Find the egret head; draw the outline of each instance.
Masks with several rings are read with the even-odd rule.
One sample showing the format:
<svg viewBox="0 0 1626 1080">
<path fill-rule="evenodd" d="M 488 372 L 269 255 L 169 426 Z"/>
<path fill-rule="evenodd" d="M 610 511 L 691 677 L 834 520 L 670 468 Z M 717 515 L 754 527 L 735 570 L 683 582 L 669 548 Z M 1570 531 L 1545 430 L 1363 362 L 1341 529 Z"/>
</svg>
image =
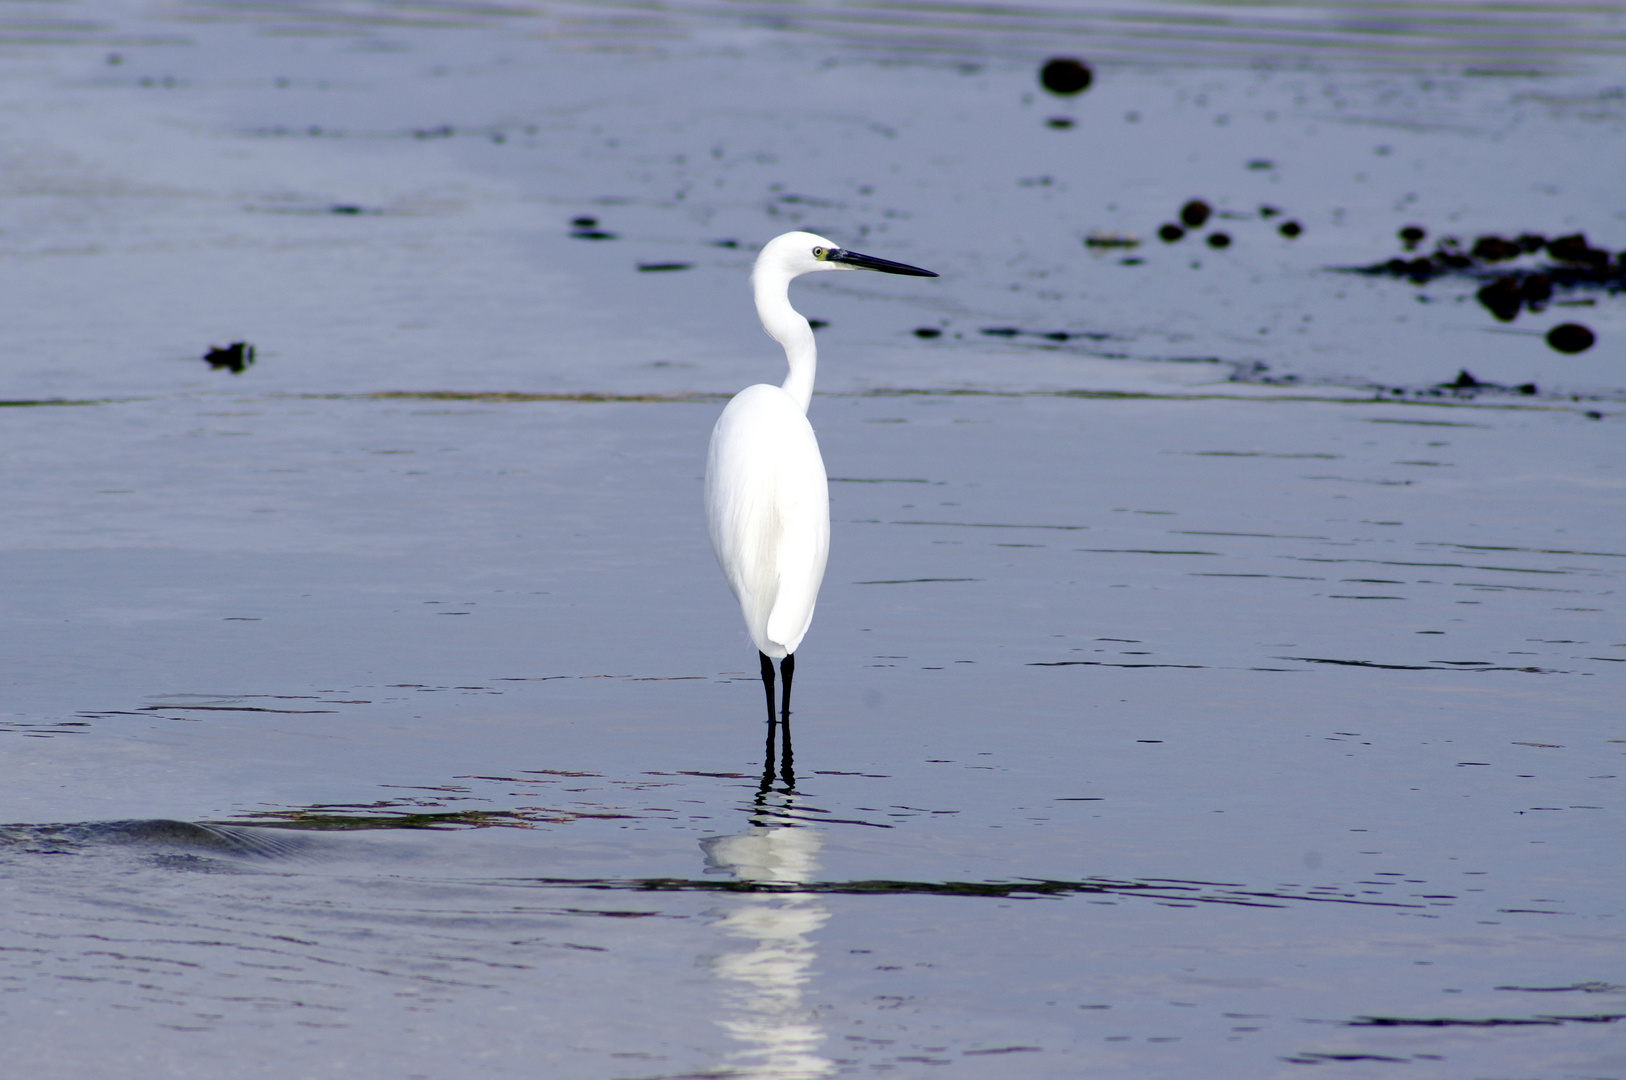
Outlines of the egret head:
<svg viewBox="0 0 1626 1080">
<path fill-rule="evenodd" d="M 803 274 L 820 271 L 861 269 L 910 276 L 937 277 L 934 272 L 892 261 L 865 255 L 845 249 L 825 238 L 812 233 L 798 231 L 781 234 L 764 246 L 756 262 L 752 277 L 759 279 L 766 274 L 787 281 Z"/>
</svg>

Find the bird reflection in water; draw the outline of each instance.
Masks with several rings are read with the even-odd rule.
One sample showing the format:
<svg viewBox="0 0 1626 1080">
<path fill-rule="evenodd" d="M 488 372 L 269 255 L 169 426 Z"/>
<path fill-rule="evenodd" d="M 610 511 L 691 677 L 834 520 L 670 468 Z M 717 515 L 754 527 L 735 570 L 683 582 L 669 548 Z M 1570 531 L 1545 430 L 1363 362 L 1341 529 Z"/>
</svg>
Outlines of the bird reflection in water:
<svg viewBox="0 0 1626 1080">
<path fill-rule="evenodd" d="M 771 890 L 728 893 L 718 926 L 727 936 L 747 942 L 748 948 L 723 953 L 712 960 L 712 969 L 725 985 L 724 1001 L 729 1015 L 719 1023 L 741 1047 L 730 1055 L 728 1075 L 766 1080 L 817 1080 L 835 1073 L 835 1064 L 818 1053 L 826 1037 L 812 1008 L 803 1001 L 803 988 L 812 978 L 816 952 L 810 937 L 829 919 L 829 912 L 815 894 Z M 740 834 L 707 838 L 701 842 L 708 874 L 728 874 L 740 882 L 789 887 L 817 880 L 822 833 L 788 820 L 796 798 L 787 724 L 777 777 L 773 728 L 771 724 L 764 776 L 748 829 Z"/>
</svg>

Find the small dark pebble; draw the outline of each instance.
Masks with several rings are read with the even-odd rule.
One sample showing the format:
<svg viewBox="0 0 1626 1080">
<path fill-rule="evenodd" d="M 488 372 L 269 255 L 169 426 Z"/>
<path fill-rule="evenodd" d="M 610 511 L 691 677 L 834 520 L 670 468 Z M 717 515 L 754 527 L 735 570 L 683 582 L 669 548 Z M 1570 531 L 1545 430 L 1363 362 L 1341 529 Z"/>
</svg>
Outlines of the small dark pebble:
<svg viewBox="0 0 1626 1080">
<path fill-rule="evenodd" d="M 573 238 L 592 240 L 605 240 L 617 238 L 617 234 L 605 231 L 592 229 L 579 229 L 570 233 Z"/>
<path fill-rule="evenodd" d="M 1498 321 L 1511 322 L 1520 312 L 1523 302 L 1522 285 L 1517 277 L 1507 276 L 1497 279 L 1479 289 L 1475 297 Z"/>
<path fill-rule="evenodd" d="M 1552 328 L 1546 336 L 1547 344 L 1556 351 L 1568 354 L 1580 353 L 1591 347 L 1596 340 L 1593 332 L 1584 326 L 1576 323 L 1565 323 Z"/>
<path fill-rule="evenodd" d="M 1458 251 L 1452 250 L 1441 250 L 1435 255 L 1445 267 L 1456 269 L 1465 269 L 1473 265 L 1473 260 L 1468 256 L 1462 254 Z"/>
<path fill-rule="evenodd" d="M 1519 384 L 1513 388 L 1518 392 L 1527 395 L 1534 395 L 1538 393 L 1538 388 L 1537 384 L 1533 382 L 1523 384 Z"/>
<path fill-rule="evenodd" d="M 737 249 L 739 246 L 738 241 L 733 239 L 721 239 L 713 242 L 713 246 L 729 249 Z"/>
<path fill-rule="evenodd" d="M 589 229 L 596 228 L 599 223 L 597 218 L 589 216 L 581 216 L 572 219 L 571 224 L 574 228 L 581 229 Z"/>
<path fill-rule="evenodd" d="M 941 336 L 942 331 L 938 328 L 934 327 L 918 327 L 913 332 L 916 337 L 922 339 L 933 339 Z"/>
<path fill-rule="evenodd" d="M 253 346 L 245 342 L 235 342 L 223 348 L 211 346 L 203 359 L 210 365 L 211 369 L 226 369 L 235 374 L 241 374 L 246 368 L 254 363 L 255 350 Z"/>
<path fill-rule="evenodd" d="M 1610 257 L 1607 251 L 1591 248 L 1582 232 L 1549 240 L 1546 246 L 1548 254 L 1556 261 L 1598 267 L 1607 266 Z"/>
<path fill-rule="evenodd" d="M 1208 220 L 1213 210 L 1205 201 L 1198 199 L 1189 200 L 1181 209 L 1180 216 L 1183 223 L 1190 228 L 1199 228 Z"/>
<path fill-rule="evenodd" d="M 1439 384 L 1439 388 L 1462 389 L 1478 388 L 1489 385 L 1480 382 L 1465 369 L 1460 369 L 1458 375 L 1452 382 Z"/>
<path fill-rule="evenodd" d="M 1488 262 L 1498 262 L 1514 259 L 1522 253 L 1522 249 L 1518 244 L 1493 235 L 1477 237 L 1472 247 L 1470 253 L 1474 258 Z"/>
<path fill-rule="evenodd" d="M 1019 328 L 1013 327 L 996 327 L 992 328 L 983 328 L 980 332 L 985 335 L 992 336 L 1012 338 L 1018 336 L 1021 332 Z"/>
<path fill-rule="evenodd" d="M 1185 230 L 1179 225 L 1172 223 L 1166 223 L 1159 228 L 1158 235 L 1164 242 L 1172 243 L 1181 239 L 1185 234 Z"/>
<path fill-rule="evenodd" d="M 641 272 L 681 271 L 692 268 L 693 264 L 677 262 L 668 262 L 664 263 L 639 263 L 637 269 Z"/>
<path fill-rule="evenodd" d="M 1413 249 L 1426 238 L 1427 233 L 1423 227 L 1415 225 L 1408 225 L 1399 230 L 1398 235 L 1408 251 Z"/>
<path fill-rule="evenodd" d="M 1579 261 L 1578 256 L 1590 249 L 1583 232 L 1551 239 L 1546 245 L 1547 252 L 1554 260 L 1567 262 Z"/>
<path fill-rule="evenodd" d="M 1247 162 L 1247 168 L 1251 170 L 1262 171 L 1273 169 L 1275 165 L 1274 161 L 1267 159 L 1254 159 Z"/>
<path fill-rule="evenodd" d="M 829 326 L 829 322 L 827 320 L 815 319 L 809 319 L 808 322 L 811 329 L 816 330 Z"/>
<path fill-rule="evenodd" d="M 1426 279 L 1436 272 L 1438 268 L 1434 262 L 1426 257 L 1420 257 L 1409 261 L 1397 260 L 1403 264 L 1403 271 L 1412 277 L 1418 279 Z"/>
<path fill-rule="evenodd" d="M 356 205 L 343 204 L 330 207 L 330 213 L 341 215 L 359 215 L 365 212 L 363 208 Z"/>
<path fill-rule="evenodd" d="M 1602 412 L 1593 410 L 1587 410 L 1584 415 L 1589 419 L 1594 420 L 1601 420 L 1604 414 Z"/>
<path fill-rule="evenodd" d="M 1528 233 L 1523 233 L 1515 241 L 1524 253 L 1534 253 L 1544 249 L 1546 242 L 1546 238 L 1540 234 Z"/>
<path fill-rule="evenodd" d="M 1217 249 L 1222 249 L 1228 247 L 1231 242 L 1231 238 L 1227 233 L 1221 232 L 1216 232 L 1209 235 L 1206 239 L 1207 244 L 1211 247 Z"/>
<path fill-rule="evenodd" d="M 1548 300 L 1552 295 L 1552 285 L 1550 277 L 1544 273 L 1534 273 L 1524 278 L 1520 286 L 1520 293 L 1527 305 L 1538 305 Z"/>
<path fill-rule="evenodd" d="M 1043 333 L 1039 335 L 1049 340 L 1060 342 L 1065 342 L 1069 340 L 1071 336 L 1068 332 L 1061 331 Z"/>
<path fill-rule="evenodd" d="M 1045 122 L 1050 128 L 1058 130 L 1063 130 L 1071 128 L 1074 124 L 1074 120 L 1070 117 L 1062 116 L 1055 116 L 1048 118 Z"/>
<path fill-rule="evenodd" d="M 1281 235 L 1290 239 L 1295 238 L 1303 232 L 1303 228 L 1298 222 L 1290 220 L 1283 223 L 1278 230 Z"/>
<path fill-rule="evenodd" d="M 1048 91 L 1057 95 L 1068 96 L 1082 92 L 1090 86 L 1093 80 L 1093 73 L 1085 63 L 1076 58 L 1056 57 L 1047 61 L 1041 69 L 1039 79 L 1041 86 Z"/>
<path fill-rule="evenodd" d="M 1279 215 L 1283 212 L 1278 208 L 1267 205 L 1261 205 L 1259 209 L 1259 214 L 1261 218 L 1266 219 Z"/>
</svg>

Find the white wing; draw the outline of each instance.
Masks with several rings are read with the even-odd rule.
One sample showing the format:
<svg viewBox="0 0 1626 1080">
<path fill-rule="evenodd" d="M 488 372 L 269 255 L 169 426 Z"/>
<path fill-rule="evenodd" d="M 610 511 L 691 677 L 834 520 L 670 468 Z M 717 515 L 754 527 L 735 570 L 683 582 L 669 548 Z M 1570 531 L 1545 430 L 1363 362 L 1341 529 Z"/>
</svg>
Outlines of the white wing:
<svg viewBox="0 0 1626 1080">
<path fill-rule="evenodd" d="M 709 531 L 718 562 L 740 604 L 752 641 L 761 652 L 776 659 L 795 652 L 810 625 L 828 554 L 829 518 L 827 479 L 814 432 L 796 400 L 779 387 L 761 384 L 746 388 L 729 402 L 714 428 L 708 458 L 705 498 Z"/>
</svg>

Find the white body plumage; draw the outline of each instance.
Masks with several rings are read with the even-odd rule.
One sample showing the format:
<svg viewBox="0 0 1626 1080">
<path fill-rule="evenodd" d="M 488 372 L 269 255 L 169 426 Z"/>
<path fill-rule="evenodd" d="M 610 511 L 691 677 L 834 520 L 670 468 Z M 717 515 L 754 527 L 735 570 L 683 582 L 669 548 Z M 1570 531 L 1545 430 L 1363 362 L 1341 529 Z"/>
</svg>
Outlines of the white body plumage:
<svg viewBox="0 0 1626 1080">
<path fill-rule="evenodd" d="M 733 397 L 714 427 L 707 464 L 705 500 L 710 536 L 718 561 L 740 606 L 752 641 L 761 653 L 777 660 L 795 652 L 809 628 L 828 556 L 829 526 L 827 479 L 814 431 L 796 400 L 782 388 L 758 383 Z"/>
</svg>

